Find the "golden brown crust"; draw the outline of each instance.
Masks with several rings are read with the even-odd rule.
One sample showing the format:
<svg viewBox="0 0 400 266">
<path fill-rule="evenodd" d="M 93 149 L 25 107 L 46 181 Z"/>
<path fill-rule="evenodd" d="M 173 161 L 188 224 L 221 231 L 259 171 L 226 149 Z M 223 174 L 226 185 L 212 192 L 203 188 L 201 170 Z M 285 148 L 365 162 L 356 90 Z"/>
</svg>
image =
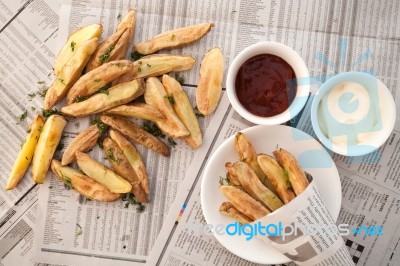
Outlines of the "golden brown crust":
<svg viewBox="0 0 400 266">
<path fill-rule="evenodd" d="M 141 103 L 137 102 L 139 103 L 134 103 L 127 105 L 121 105 L 117 107 L 111 109 L 106 112 L 106 114 L 111 114 L 120 115 L 128 117 L 143 119 L 148 120 L 155 122 L 159 121 L 164 119 L 163 115 L 154 107 L 148 104 L 144 103 Z"/>
<path fill-rule="evenodd" d="M 251 219 L 244 214 L 237 210 L 238 209 L 234 207 L 232 203 L 228 202 L 223 202 L 220 207 L 220 212 L 227 216 L 232 218 L 238 222 L 243 225 L 246 224 L 253 222 Z"/>
</svg>

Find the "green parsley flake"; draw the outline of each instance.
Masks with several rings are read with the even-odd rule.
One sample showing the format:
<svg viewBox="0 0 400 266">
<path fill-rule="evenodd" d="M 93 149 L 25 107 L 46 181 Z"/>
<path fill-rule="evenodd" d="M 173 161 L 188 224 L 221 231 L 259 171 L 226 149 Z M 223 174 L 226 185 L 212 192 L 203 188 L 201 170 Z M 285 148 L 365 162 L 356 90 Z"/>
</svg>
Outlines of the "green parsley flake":
<svg viewBox="0 0 400 266">
<path fill-rule="evenodd" d="M 22 114 L 17 117 L 18 119 L 18 123 L 16 124 L 19 124 L 24 121 L 25 121 L 26 117 L 27 119 L 28 113 L 26 109 Z"/>
<path fill-rule="evenodd" d="M 109 58 L 112 51 L 114 50 L 115 46 L 116 45 L 111 45 L 106 51 L 104 54 L 99 57 L 99 60 L 102 62 L 100 63 L 105 63 Z"/>
<path fill-rule="evenodd" d="M 174 106 L 175 102 L 174 98 L 172 94 L 170 95 L 168 94 L 163 97 L 169 100 L 167 101 L 169 101 L 172 106 L 173 104 Z"/>
<path fill-rule="evenodd" d="M 76 43 L 73 41 L 70 43 L 70 45 L 72 52 L 74 52 Z"/>
</svg>

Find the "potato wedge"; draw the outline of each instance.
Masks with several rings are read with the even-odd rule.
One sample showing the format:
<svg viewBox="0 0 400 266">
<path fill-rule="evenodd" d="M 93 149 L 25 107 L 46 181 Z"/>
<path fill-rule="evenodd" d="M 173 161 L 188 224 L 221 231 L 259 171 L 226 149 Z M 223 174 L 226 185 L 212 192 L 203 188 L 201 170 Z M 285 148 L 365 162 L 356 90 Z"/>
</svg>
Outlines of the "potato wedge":
<svg viewBox="0 0 400 266">
<path fill-rule="evenodd" d="M 169 95 L 173 99 L 167 99 L 168 95 L 159 79 L 154 77 L 151 77 L 146 80 L 146 90 L 144 96 L 146 103 L 151 105 L 157 109 L 161 112 L 165 119 L 157 122 L 156 123 L 161 130 L 167 135 L 173 138 L 182 138 L 186 137 L 190 135 L 190 133 L 180 119 L 179 119 L 172 106 L 172 103 L 176 104 L 176 102 L 173 97 L 174 96 Z"/>
<path fill-rule="evenodd" d="M 51 169 L 56 176 L 63 182 L 70 187 L 85 197 L 92 200 L 96 200 L 102 202 L 111 202 L 116 200 L 120 198 L 122 194 L 112 192 L 108 189 L 102 185 L 98 183 L 91 178 L 85 175 L 81 172 L 71 167 L 66 166 L 62 166 L 60 162 L 56 160 L 52 160 Z"/>
<path fill-rule="evenodd" d="M 148 104 L 144 103 L 132 103 L 134 104 L 125 105 L 121 105 L 117 107 L 111 109 L 105 112 L 107 114 L 111 114 L 120 115 L 128 117 L 143 119 L 148 120 L 155 122 L 159 121 L 164 119 L 163 115 L 155 108 L 152 106 Z"/>
<path fill-rule="evenodd" d="M 307 187 L 309 183 L 305 173 L 299 165 L 295 157 L 287 151 L 283 149 L 274 150 L 273 154 L 281 166 L 287 174 L 291 185 L 296 195 L 301 194 Z"/>
<path fill-rule="evenodd" d="M 235 186 L 237 187 L 241 187 L 242 186 L 237 175 L 237 173 L 231 162 L 227 162 L 225 165 L 225 167 L 227 171 L 229 181 Z"/>
<path fill-rule="evenodd" d="M 100 89 L 115 79 L 133 69 L 133 63 L 128 60 L 120 60 L 107 63 L 87 73 L 78 79 L 78 81 L 72 86 L 67 95 L 67 104 L 69 105 L 75 102 L 80 97 L 84 97 L 89 96 L 95 93 Z"/>
<path fill-rule="evenodd" d="M 223 214 L 234 219 L 236 221 L 243 225 L 246 224 L 253 222 L 251 219 L 236 209 L 233 204 L 229 202 L 223 202 L 220 207 L 219 211 Z"/>
<path fill-rule="evenodd" d="M 261 203 L 270 210 L 274 211 L 283 206 L 283 204 L 279 197 L 273 193 L 273 192 L 263 185 L 253 170 L 244 162 L 237 162 L 233 164 L 233 167 L 241 184 L 246 192 Z"/>
<path fill-rule="evenodd" d="M 263 154 L 257 155 L 257 161 L 260 167 L 267 177 L 271 182 L 277 192 L 277 194 L 284 203 L 285 205 L 295 198 L 295 194 L 291 189 L 289 181 L 283 170 L 278 163 L 273 157 Z"/>
<path fill-rule="evenodd" d="M 64 128 L 67 122 L 62 116 L 58 115 L 52 115 L 45 122 L 37 144 L 35 150 L 32 162 L 32 169 L 31 169 L 33 181 L 37 183 L 43 183 L 44 181 L 54 153 L 61 139 Z"/>
<path fill-rule="evenodd" d="M 237 152 L 239 155 L 241 161 L 245 161 L 254 171 L 257 175 L 261 182 L 270 190 L 275 194 L 277 194 L 275 188 L 271 182 L 267 177 L 260 167 L 257 161 L 257 154 L 252 144 L 248 138 L 243 133 L 239 132 L 235 135 L 235 148 Z"/>
<path fill-rule="evenodd" d="M 124 179 L 120 176 L 105 166 L 96 161 L 91 158 L 88 154 L 77 151 L 76 153 L 77 163 L 80 169 L 87 175 L 99 183 L 107 188 L 112 192 L 117 193 L 127 193 L 131 191 L 132 187 L 129 182 Z"/>
<path fill-rule="evenodd" d="M 182 88 L 179 82 L 175 79 L 167 75 L 162 75 L 162 83 L 167 93 L 173 97 L 175 102 L 172 106 L 177 115 L 190 133 L 190 135 L 184 138 L 185 142 L 189 144 L 191 147 L 196 148 L 200 147 L 202 143 L 202 135 L 197 118 L 195 114 L 192 106 L 188 97 L 186 93 Z"/>
<path fill-rule="evenodd" d="M 271 212 L 266 208 L 259 202 L 253 198 L 244 191 L 240 189 L 233 186 L 227 186 L 223 185 L 225 186 L 220 186 L 220 190 L 225 197 L 230 201 L 237 210 L 245 215 L 254 221 L 259 219 L 269 214 Z"/>
<path fill-rule="evenodd" d="M 145 146 L 159 153 L 164 156 L 169 156 L 169 150 L 167 145 L 163 142 L 154 136 L 144 130 L 132 122 L 125 118 L 120 116 L 114 115 L 101 115 L 100 118 L 102 122 L 119 131 L 129 138 L 133 141 Z"/>
<path fill-rule="evenodd" d="M 96 144 L 99 137 L 100 137 L 99 130 L 96 125 L 92 125 L 81 132 L 72 140 L 67 147 L 64 152 L 62 158 L 62 163 L 61 161 L 62 166 L 66 165 L 76 160 L 76 159 L 75 155 L 76 151 L 86 152 L 93 148 Z"/>
<path fill-rule="evenodd" d="M 61 110 L 62 113 L 70 116 L 79 117 L 87 116 L 93 114 L 103 112 L 117 106 L 128 103 L 137 98 L 143 94 L 145 90 L 143 85 L 143 81 L 139 79 L 117 85 L 111 88 L 104 93 L 98 93 L 85 100 L 81 102 L 74 103 L 70 105 L 62 107 Z"/>
<path fill-rule="evenodd" d="M 163 49 L 170 49 L 180 47 L 191 43 L 199 39 L 208 33 L 215 24 L 209 23 L 203 23 L 199 24 L 190 26 L 176 29 L 168 31 L 156 36 L 152 39 L 145 42 L 134 45 L 134 50 L 140 53 L 145 55 L 150 54 Z"/>
<path fill-rule="evenodd" d="M 32 160 L 34 153 L 36 147 L 41 133 L 43 128 L 44 123 L 44 119 L 38 115 L 32 122 L 30 125 L 30 130 L 25 140 L 21 145 L 21 149 L 10 172 L 8 180 L 5 189 L 8 190 L 15 188 L 24 176 Z"/>
<path fill-rule="evenodd" d="M 148 196 L 150 193 L 150 188 L 149 183 L 148 176 L 147 172 L 140 155 L 132 144 L 120 133 L 111 129 L 110 134 L 111 138 L 117 145 L 122 151 L 128 161 L 130 165 L 134 170 L 140 182 L 142 188 Z"/>
<path fill-rule="evenodd" d="M 136 173 L 130 164 L 123 152 L 115 142 L 108 137 L 103 140 L 103 150 L 114 171 L 131 184 L 132 188 L 131 192 L 133 193 L 138 201 L 142 203 L 148 203 L 149 201 L 146 194 L 141 186 L 141 182 Z"/>
<path fill-rule="evenodd" d="M 223 76 L 224 76 L 224 59 L 221 51 L 219 48 L 215 48 L 207 52 L 203 59 L 201 63 L 200 72 L 200 78 L 196 92 L 196 101 L 198 109 L 202 114 L 207 115 L 213 113 L 218 105 L 221 96 Z"/>
<path fill-rule="evenodd" d="M 81 45 L 83 43 L 93 38 L 100 38 L 102 31 L 102 24 L 92 24 L 87 26 L 86 26 L 79 29 L 70 34 L 66 43 L 57 56 L 54 66 L 54 72 L 57 76 L 61 70 L 64 66 L 70 59 Z"/>
<path fill-rule="evenodd" d="M 70 59 L 63 67 L 58 74 L 56 79 L 48 90 L 45 96 L 44 103 L 44 109 L 50 109 L 64 97 L 73 85 L 79 78 L 84 67 L 92 54 L 95 50 L 98 42 L 98 38 L 93 38 L 81 44 L 80 46 Z"/>
</svg>

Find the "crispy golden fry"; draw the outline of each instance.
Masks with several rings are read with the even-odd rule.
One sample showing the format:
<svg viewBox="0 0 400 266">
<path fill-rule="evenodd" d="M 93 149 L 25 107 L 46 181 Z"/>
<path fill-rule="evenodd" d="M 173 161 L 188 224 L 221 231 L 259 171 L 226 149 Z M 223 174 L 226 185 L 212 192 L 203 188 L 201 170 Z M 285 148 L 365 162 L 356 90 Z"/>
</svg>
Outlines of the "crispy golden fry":
<svg viewBox="0 0 400 266">
<path fill-rule="evenodd" d="M 135 148 L 122 134 L 116 131 L 112 130 L 111 129 L 110 134 L 111 139 L 115 142 L 122 151 L 131 166 L 135 172 L 140 182 L 142 188 L 148 196 L 150 193 L 150 189 L 147 171 L 139 154 Z"/>
<path fill-rule="evenodd" d="M 309 183 L 305 173 L 299 165 L 295 157 L 287 151 L 283 149 L 274 150 L 273 154 L 281 166 L 287 174 L 291 185 L 296 195 L 298 195 L 304 191 L 307 187 Z"/>
<path fill-rule="evenodd" d="M 260 202 L 265 206 L 272 211 L 274 211 L 279 208 L 283 206 L 282 201 L 271 191 L 263 185 L 253 170 L 246 163 L 242 162 L 237 162 L 232 165 L 237 174 L 237 176 L 241 184 L 247 193 Z"/>
<path fill-rule="evenodd" d="M 81 44 L 80 46 L 70 59 L 63 67 L 60 71 L 52 85 L 48 90 L 45 96 L 44 103 L 44 109 L 50 109 L 57 103 L 66 95 L 68 91 L 79 78 L 84 67 L 92 54 L 95 50 L 97 46 L 98 40 L 97 38 L 93 38 Z"/>
<path fill-rule="evenodd" d="M 143 145 L 165 156 L 169 156 L 169 150 L 167 145 L 163 142 L 154 136 L 144 130 L 132 122 L 125 118 L 120 116 L 114 115 L 101 115 L 100 119 L 104 123 L 119 131 L 130 138 L 133 141 Z"/>
<path fill-rule="evenodd" d="M 123 152 L 113 140 L 108 137 L 103 140 L 103 150 L 107 157 L 114 171 L 130 183 L 132 187 L 131 191 L 135 196 L 138 201 L 142 203 L 148 203 L 147 195 L 142 188 L 140 184 L 141 183 L 136 173 L 125 156 Z"/>
<path fill-rule="evenodd" d="M 124 179 L 120 176 L 105 166 L 96 161 L 91 158 L 88 154 L 77 151 L 76 153 L 77 163 L 80 169 L 87 175 L 96 181 L 107 188 L 112 192 L 117 193 L 127 193 L 131 191 L 132 187 L 129 182 Z"/>
<path fill-rule="evenodd" d="M 121 105 L 119 106 L 106 111 L 106 114 L 111 114 L 120 115 L 128 117 L 143 119 L 148 120 L 155 122 L 159 121 L 164 119 L 163 115 L 155 108 L 152 106 L 148 104 L 144 103 L 132 103 L 134 104 L 125 105 Z"/>
<path fill-rule="evenodd" d="M 16 187 L 20 181 L 24 176 L 26 171 L 31 163 L 38 140 L 40 135 L 43 128 L 44 122 L 43 118 L 41 116 L 37 116 L 32 122 L 30 126 L 30 130 L 25 140 L 21 145 L 21 149 L 10 172 L 8 180 L 5 189 L 10 190 Z"/>
<path fill-rule="evenodd" d="M 254 171 L 262 183 L 270 190 L 275 194 L 277 194 L 275 188 L 267 177 L 266 175 L 261 169 L 257 161 L 257 154 L 252 144 L 249 139 L 245 136 L 245 134 L 238 132 L 235 137 L 235 148 L 237 152 L 239 155 L 241 161 L 245 161 Z"/>
<path fill-rule="evenodd" d="M 224 59 L 221 51 L 219 48 L 215 48 L 206 53 L 201 63 L 200 72 L 200 78 L 196 92 L 196 101 L 198 109 L 203 115 L 208 115 L 215 111 L 215 110 L 218 105 L 221 96 L 223 76 L 224 74 Z"/>
<path fill-rule="evenodd" d="M 185 55 L 156 54 L 143 57 L 137 61 L 133 62 L 133 70 L 131 70 L 131 73 L 124 74 L 131 78 L 156 77 L 166 73 L 172 72 L 185 71 L 190 69 L 195 65 L 195 61 L 192 57 Z"/>
<path fill-rule="evenodd" d="M 78 81 L 72 86 L 67 95 L 67 105 L 71 104 L 81 97 L 89 96 L 95 93 L 100 89 L 115 79 L 133 69 L 133 63 L 128 60 L 120 60 L 107 63 L 91 71 L 80 77 Z"/>
<path fill-rule="evenodd" d="M 107 91 L 103 93 L 98 93 L 85 100 L 81 102 L 74 103 L 70 105 L 62 107 L 61 110 L 62 113 L 71 116 L 77 117 L 81 117 L 103 112 L 113 108 L 114 107 L 130 102 L 143 94 L 145 90 L 143 85 L 143 81 L 139 79 L 117 85 L 111 88 Z"/>
<path fill-rule="evenodd" d="M 92 125 L 84 130 L 75 137 L 72 142 L 69 143 L 63 154 L 61 163 L 63 166 L 68 164 L 76 160 L 76 159 L 75 155 L 76 151 L 86 152 L 93 148 L 96 144 L 99 137 L 100 137 L 99 130 L 96 125 Z"/>
<path fill-rule="evenodd" d="M 257 161 L 260 167 L 267 177 L 271 182 L 277 192 L 277 194 L 285 204 L 289 203 L 293 199 L 295 198 L 295 194 L 291 189 L 289 181 L 283 170 L 278 163 L 274 158 L 268 155 L 261 154 L 257 156 Z"/>
<path fill-rule="evenodd" d="M 259 202 L 242 190 L 233 186 L 220 186 L 220 190 L 225 197 L 230 201 L 237 210 L 245 215 L 254 221 L 259 219 L 271 213 Z"/>
<path fill-rule="evenodd" d="M 101 43 L 96 51 L 93 55 L 89 62 L 86 68 L 86 73 L 102 65 L 103 64 L 111 61 L 125 58 L 128 47 L 130 41 L 133 37 L 135 24 L 136 10 L 131 10 L 128 14 L 120 23 L 117 28 L 116 32 L 107 38 Z"/>
<path fill-rule="evenodd" d="M 51 167 L 54 174 L 62 181 L 67 185 L 72 188 L 85 197 L 89 199 L 104 202 L 110 202 L 119 199 L 122 195 L 118 193 L 114 193 L 104 186 L 98 183 L 91 178 L 85 175 L 81 172 L 71 167 L 66 166 L 62 166 L 60 162 L 56 160 L 52 160 Z"/>
<path fill-rule="evenodd" d="M 223 202 L 220 207 L 220 212 L 227 216 L 232 218 L 236 221 L 243 225 L 246 224 L 253 222 L 251 219 L 239 211 L 234 207 L 232 203 L 228 202 Z"/>
<path fill-rule="evenodd" d="M 164 118 L 165 119 L 156 122 L 159 128 L 167 135 L 173 138 L 181 138 L 186 137 L 190 135 L 190 133 L 180 119 L 179 119 L 172 106 L 174 104 L 176 104 L 176 100 L 174 99 L 172 95 L 168 95 L 159 79 L 154 77 L 151 77 L 146 80 L 146 90 L 144 96 L 146 103 L 151 105 L 160 111 Z"/>
<path fill-rule="evenodd" d="M 199 39 L 208 33 L 214 25 L 211 23 L 204 23 L 190 26 L 171 30 L 156 36 L 152 39 L 145 42 L 134 45 L 134 50 L 142 54 L 150 54 L 163 49 L 170 49 L 180 47 L 191 43 Z"/>
<path fill-rule="evenodd" d="M 237 175 L 237 173 L 231 162 L 227 162 L 225 165 L 226 170 L 227 170 L 229 181 L 235 186 L 240 187 L 242 186 Z"/>
<path fill-rule="evenodd" d="M 85 27 L 81 28 L 70 34 L 66 43 L 59 53 L 56 59 L 54 66 L 54 72 L 57 76 L 61 70 L 64 66 L 70 59 L 82 44 L 83 43 L 93 38 L 100 38 L 102 31 L 102 25 L 98 24 L 92 24 Z"/>
<path fill-rule="evenodd" d="M 111 82 L 111 86 L 114 86 L 118 84 L 131 81 L 135 79 L 136 79 L 136 73 L 132 70 L 126 73 L 115 79 Z"/>
<path fill-rule="evenodd" d="M 52 115 L 45 122 L 37 144 L 35 150 L 32 162 L 32 177 L 35 183 L 43 183 L 44 181 L 54 153 L 61 139 L 64 128 L 67 122 L 62 116 L 58 115 Z"/>
<path fill-rule="evenodd" d="M 187 95 L 183 90 L 179 82 L 173 78 L 167 75 L 163 75 L 162 80 L 163 85 L 167 93 L 172 96 L 175 102 L 172 106 L 174 110 L 178 116 L 190 133 L 190 136 L 183 138 L 191 147 L 196 148 L 200 147 L 202 143 L 202 136 L 198 121 L 196 116 L 193 110 L 193 108 Z"/>
</svg>

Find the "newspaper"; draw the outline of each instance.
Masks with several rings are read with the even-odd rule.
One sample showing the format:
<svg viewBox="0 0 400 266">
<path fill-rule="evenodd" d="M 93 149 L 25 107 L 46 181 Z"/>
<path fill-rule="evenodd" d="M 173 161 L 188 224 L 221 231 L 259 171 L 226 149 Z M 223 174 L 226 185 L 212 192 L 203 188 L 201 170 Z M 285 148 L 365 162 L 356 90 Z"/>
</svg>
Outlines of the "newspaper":
<svg viewBox="0 0 400 266">
<path fill-rule="evenodd" d="M 397 88 L 400 56 L 399 2 L 390 0 L 376 2 L 346 1 L 259 1 L 255 0 L 217 1 L 96 1 L 92 0 L 64 2 L 61 9 L 58 1 L 29 0 L 15 1 L 1 0 L 0 5 L 0 35 L 2 59 L 0 63 L 0 99 L 3 153 L 0 157 L 3 173 L 0 184 L 4 186 L 28 124 L 42 105 L 41 96 L 29 97 L 29 93 L 40 91 L 52 82 L 52 67 L 57 49 L 64 38 L 75 26 L 100 21 L 105 24 L 104 34 L 110 34 L 115 28 L 119 15 L 123 15 L 131 7 L 138 8 L 138 21 L 134 40 L 143 40 L 168 29 L 211 20 L 217 25 L 201 43 L 172 51 L 176 53 L 186 53 L 196 57 L 196 69 L 184 74 L 187 91 L 192 92 L 197 80 L 199 63 L 204 53 L 212 46 L 222 47 L 227 65 L 242 48 L 261 40 L 275 40 L 286 44 L 299 52 L 306 62 L 312 76 L 322 82 L 326 76 L 340 71 L 373 69 L 379 78 L 390 88 L 398 106 Z M 151 215 L 147 214 L 137 220 L 136 211 L 129 206 L 130 219 L 124 220 L 127 210 L 120 206 L 112 206 L 116 219 L 114 231 L 118 224 L 127 224 L 137 237 L 128 245 L 145 244 L 129 254 L 118 241 L 104 242 L 118 258 L 145 261 L 150 265 L 160 264 L 177 265 L 188 263 L 195 265 L 252 265 L 228 252 L 212 237 L 199 239 L 185 232 L 188 215 L 199 214 L 195 217 L 202 221 L 199 194 L 200 176 L 210 154 L 225 138 L 250 125 L 233 112 L 224 95 L 214 121 L 202 121 L 203 131 L 209 123 L 204 145 L 196 154 L 189 152 L 177 152 L 179 164 L 157 165 L 151 155 L 146 154 L 147 165 L 157 168 L 172 180 L 157 179 L 157 188 L 167 195 Z M 83 227 L 83 233 L 77 237 L 76 247 L 71 248 L 67 238 L 75 238 L 78 220 L 59 204 L 71 199 L 72 192 L 60 188 L 58 183 L 35 186 L 29 178 L 25 178 L 16 190 L 9 192 L 0 191 L 0 265 L 28 265 L 34 262 L 45 262 L 54 259 L 63 264 L 76 265 L 77 260 L 72 260 L 71 250 L 86 253 L 78 262 L 108 264 L 110 260 L 97 257 L 82 246 L 89 228 L 95 228 L 97 217 L 92 213 L 92 219 L 87 219 L 91 210 L 101 209 L 95 203 L 74 199 L 81 209 L 78 224 Z M 338 221 L 355 227 L 363 225 L 379 225 L 383 227 L 384 237 L 348 235 L 345 241 L 357 265 L 397 265 L 400 261 L 399 243 L 400 231 L 397 220 L 400 202 L 398 175 L 399 126 L 397 122 L 393 133 L 380 152 L 354 159 L 333 155 L 341 176 L 343 191 L 342 209 Z M 37 242 L 35 260 L 31 260 L 34 226 L 36 238 L 61 242 L 52 245 L 59 253 L 40 251 L 49 245 Z M 312 130 L 308 113 L 310 101 L 302 115 L 292 121 L 293 125 L 311 134 Z M 73 131 L 70 127 L 63 142 L 67 142 L 88 122 L 82 122 Z M 71 223 L 65 227 L 53 222 L 67 216 Z M 44 218 L 59 231 L 43 231 L 46 224 Z M 27 119 L 16 126 L 17 117 L 27 111 Z M 152 228 L 144 233 L 142 218 Z M 34 220 L 38 208 L 42 213 L 41 219 Z M 40 208 L 36 196 L 38 189 L 41 195 Z M 60 230 L 67 235 L 66 240 L 58 236 Z M 63 27 L 57 27 L 60 13 Z M 122 210 L 120 221 L 117 210 Z M 48 175 L 47 182 L 55 180 Z M 147 236 L 139 238 L 139 232 Z M 110 255 L 106 250 L 100 254 Z"/>
</svg>

